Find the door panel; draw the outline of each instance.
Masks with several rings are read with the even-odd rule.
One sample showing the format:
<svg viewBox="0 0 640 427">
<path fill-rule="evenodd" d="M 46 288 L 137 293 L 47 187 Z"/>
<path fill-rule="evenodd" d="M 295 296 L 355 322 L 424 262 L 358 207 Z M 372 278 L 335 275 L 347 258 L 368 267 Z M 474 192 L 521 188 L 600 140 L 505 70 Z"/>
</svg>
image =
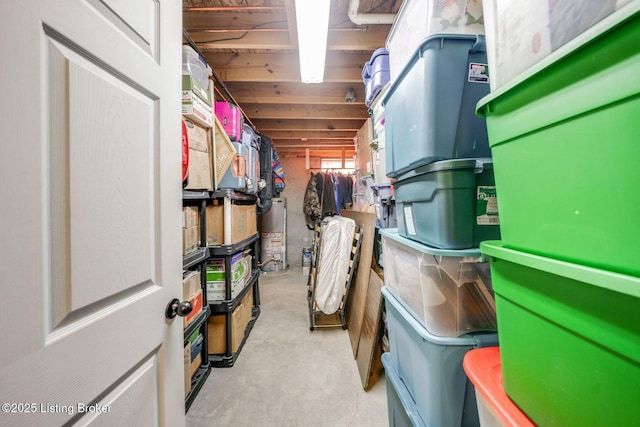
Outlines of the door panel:
<svg viewBox="0 0 640 427">
<path fill-rule="evenodd" d="M 183 331 L 181 318 L 168 322 L 163 315 L 168 301 L 181 295 L 180 76 L 181 3 L 176 1 L 71 0 L 63 1 L 6 2 L 0 15 L 0 52 L 5 59 L 0 80 L 0 136 L 0 231 L 3 238 L 0 247 L 0 340 L 6 344 L 0 347 L 0 403 L 15 403 L 15 412 L 0 412 L 1 426 L 82 424 L 105 425 L 156 425 L 179 426 L 184 424 Z M 82 412 L 92 404 L 111 407 L 108 412 Z"/>
</svg>

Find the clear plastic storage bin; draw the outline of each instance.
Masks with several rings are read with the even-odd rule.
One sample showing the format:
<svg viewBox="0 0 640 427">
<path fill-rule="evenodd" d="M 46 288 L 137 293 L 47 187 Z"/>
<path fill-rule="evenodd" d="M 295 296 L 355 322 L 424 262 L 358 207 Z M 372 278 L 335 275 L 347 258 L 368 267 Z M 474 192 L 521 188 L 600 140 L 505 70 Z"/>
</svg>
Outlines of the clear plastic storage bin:
<svg viewBox="0 0 640 427">
<path fill-rule="evenodd" d="M 182 73 L 190 75 L 204 88 L 208 88 L 209 78 L 212 74 L 212 71 L 208 64 L 205 63 L 194 49 L 187 45 L 182 45 Z"/>
<path fill-rule="evenodd" d="M 484 34 L 483 15 L 483 7 L 482 0 L 455 0 L 451 1 L 433 0 L 405 0 L 388 35 L 386 46 L 389 52 L 390 68 L 390 77 L 393 81 L 400 73 L 409 58 L 424 39 L 430 35 L 437 33 L 458 34 Z"/>
<path fill-rule="evenodd" d="M 457 337 L 466 333 L 478 331 L 495 331 L 497 327 L 493 292 L 491 283 L 489 263 L 481 258 L 480 249 L 460 250 L 456 251 L 436 249 L 399 236 L 396 229 L 381 229 L 383 256 L 385 260 L 385 286 L 392 290 L 402 303 L 431 334 L 442 337 Z"/>
<path fill-rule="evenodd" d="M 618 16 L 623 17 L 628 13 L 623 9 L 629 9 L 628 4 L 639 2 L 630 0 L 609 0 L 595 1 L 573 0 L 551 1 L 484 0 L 483 5 L 488 58 L 491 76 L 490 87 L 495 90 L 543 59 L 559 48 L 569 43 L 577 36 L 587 31 L 597 32 L 597 27 L 602 20 L 615 12 Z"/>
</svg>

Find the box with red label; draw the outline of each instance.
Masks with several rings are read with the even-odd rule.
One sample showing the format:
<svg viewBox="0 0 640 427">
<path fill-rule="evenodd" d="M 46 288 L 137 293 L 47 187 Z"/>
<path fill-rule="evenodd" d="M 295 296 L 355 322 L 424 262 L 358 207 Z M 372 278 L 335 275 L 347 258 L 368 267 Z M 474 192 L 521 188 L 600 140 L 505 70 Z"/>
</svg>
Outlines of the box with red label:
<svg viewBox="0 0 640 427">
<path fill-rule="evenodd" d="M 203 290 L 199 289 L 196 295 L 191 298 L 190 301 L 193 307 L 192 311 L 188 315 L 183 318 L 184 323 L 183 325 L 185 328 L 199 315 L 202 310 L 203 306 L 203 298 L 202 291 Z"/>
</svg>

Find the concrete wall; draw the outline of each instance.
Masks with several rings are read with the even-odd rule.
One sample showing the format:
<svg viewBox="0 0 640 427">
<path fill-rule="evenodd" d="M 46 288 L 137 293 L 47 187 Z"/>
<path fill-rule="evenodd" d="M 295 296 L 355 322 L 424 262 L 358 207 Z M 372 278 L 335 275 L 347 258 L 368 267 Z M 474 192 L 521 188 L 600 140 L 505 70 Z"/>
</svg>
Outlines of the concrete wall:
<svg viewBox="0 0 640 427">
<path fill-rule="evenodd" d="M 287 197 L 287 241 L 288 261 L 290 266 L 301 266 L 302 262 L 302 251 L 303 247 L 311 247 L 313 232 L 306 227 L 305 218 L 303 211 L 303 201 L 305 192 L 309 177 L 309 171 L 305 169 L 306 164 L 304 158 L 299 158 L 293 157 L 287 158 L 280 155 L 280 160 L 285 173 L 286 181 L 286 185 L 285 190 L 281 193 L 281 197 Z"/>
</svg>

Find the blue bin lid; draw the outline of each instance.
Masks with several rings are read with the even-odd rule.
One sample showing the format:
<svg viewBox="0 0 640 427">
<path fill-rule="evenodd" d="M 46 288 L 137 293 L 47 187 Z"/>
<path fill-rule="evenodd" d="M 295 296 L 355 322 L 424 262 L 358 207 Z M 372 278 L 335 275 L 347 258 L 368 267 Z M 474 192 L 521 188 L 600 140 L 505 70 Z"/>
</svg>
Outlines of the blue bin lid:
<svg viewBox="0 0 640 427">
<path fill-rule="evenodd" d="M 483 172 L 484 170 L 493 168 L 493 162 L 492 158 L 476 158 L 474 159 L 455 159 L 436 161 L 409 171 L 396 177 L 396 182 L 400 182 L 418 176 L 429 173 L 451 170 L 466 169 L 474 169 L 474 173 L 478 174 Z"/>
<path fill-rule="evenodd" d="M 371 74 L 370 70 L 374 62 L 378 56 L 384 55 L 388 56 L 389 54 L 388 50 L 384 47 L 375 50 L 372 55 L 369 61 L 364 64 L 362 71 L 362 75 L 366 85 L 366 80 L 370 79 L 372 74 Z"/>
<path fill-rule="evenodd" d="M 386 303 L 390 305 L 401 314 L 403 318 L 416 332 L 421 338 L 429 342 L 437 345 L 452 346 L 474 346 L 478 347 L 495 346 L 499 345 L 498 337 L 498 333 L 475 332 L 462 335 L 458 337 L 444 337 L 433 335 L 417 320 L 413 316 L 402 304 L 399 297 L 397 297 L 393 291 L 384 285 L 381 290 Z"/>
<path fill-rule="evenodd" d="M 486 51 L 485 35 L 449 34 L 439 33 L 426 37 L 412 55 L 406 64 L 381 102 L 384 107 L 406 75 L 412 68 L 417 61 L 424 55 L 424 52 L 430 49 L 439 49 L 442 45 L 448 41 L 466 42 L 469 46 L 469 52 L 473 53 Z"/>
</svg>

